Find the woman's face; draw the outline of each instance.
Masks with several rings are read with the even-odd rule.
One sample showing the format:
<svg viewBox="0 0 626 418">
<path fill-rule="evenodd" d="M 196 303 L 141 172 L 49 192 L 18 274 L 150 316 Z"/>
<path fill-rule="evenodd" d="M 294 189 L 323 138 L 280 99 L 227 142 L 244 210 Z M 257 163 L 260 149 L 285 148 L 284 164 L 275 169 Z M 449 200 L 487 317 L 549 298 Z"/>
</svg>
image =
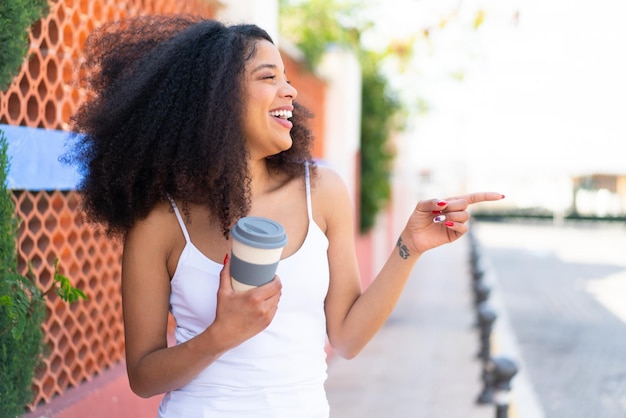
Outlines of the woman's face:
<svg viewBox="0 0 626 418">
<path fill-rule="evenodd" d="M 244 134 L 251 158 L 258 159 L 277 154 L 290 148 L 292 144 L 290 133 L 292 123 L 288 120 L 291 116 L 293 109 L 293 101 L 297 95 L 296 89 L 289 84 L 286 78 L 284 66 L 278 48 L 268 41 L 259 39 L 256 43 L 256 52 L 253 58 L 247 61 L 245 71 L 246 77 L 244 90 L 247 94 L 244 106 Z"/>
</svg>

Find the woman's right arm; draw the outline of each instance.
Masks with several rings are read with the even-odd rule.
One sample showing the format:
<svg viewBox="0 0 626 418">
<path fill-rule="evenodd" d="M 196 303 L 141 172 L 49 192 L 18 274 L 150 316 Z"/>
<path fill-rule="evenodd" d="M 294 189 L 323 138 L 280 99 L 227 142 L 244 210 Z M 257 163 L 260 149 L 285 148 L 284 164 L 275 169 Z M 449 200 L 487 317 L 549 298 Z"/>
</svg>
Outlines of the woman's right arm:
<svg viewBox="0 0 626 418">
<path fill-rule="evenodd" d="M 234 292 L 230 283 L 229 264 L 220 273 L 216 319 L 205 331 L 185 343 L 167 348 L 167 329 L 170 289 L 170 278 L 167 267 L 167 261 L 172 251 L 172 243 L 175 238 L 171 224 L 172 212 L 159 206 L 147 218 L 137 223 L 125 237 L 122 267 L 122 290 L 127 370 L 131 389 L 139 396 L 148 397 L 176 389 L 186 384 L 226 351 L 240 344 L 268 326 L 274 316 L 280 293 L 280 280 L 275 280 L 271 283 L 249 292 Z"/>
</svg>

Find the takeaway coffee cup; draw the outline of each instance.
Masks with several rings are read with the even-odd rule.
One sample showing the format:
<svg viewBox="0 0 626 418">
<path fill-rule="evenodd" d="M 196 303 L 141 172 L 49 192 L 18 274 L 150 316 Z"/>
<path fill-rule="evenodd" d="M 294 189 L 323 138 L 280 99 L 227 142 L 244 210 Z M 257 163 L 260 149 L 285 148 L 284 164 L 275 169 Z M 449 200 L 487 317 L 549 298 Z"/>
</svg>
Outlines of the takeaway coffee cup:
<svg viewBox="0 0 626 418">
<path fill-rule="evenodd" d="M 230 268 L 233 289 L 237 291 L 244 291 L 270 282 L 274 278 L 283 249 L 287 243 L 287 237 L 283 226 L 279 223 L 267 218 L 250 216 L 239 219 L 230 232 L 233 239 Z"/>
</svg>

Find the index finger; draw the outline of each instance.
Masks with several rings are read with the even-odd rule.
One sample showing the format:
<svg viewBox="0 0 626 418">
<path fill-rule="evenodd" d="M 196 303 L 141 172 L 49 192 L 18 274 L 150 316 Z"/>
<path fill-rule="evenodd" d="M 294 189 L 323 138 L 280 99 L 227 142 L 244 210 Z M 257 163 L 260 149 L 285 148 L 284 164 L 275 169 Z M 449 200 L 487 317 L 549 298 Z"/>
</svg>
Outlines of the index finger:
<svg viewBox="0 0 626 418">
<path fill-rule="evenodd" d="M 487 201 L 495 201 L 503 199 L 505 197 L 503 194 L 495 192 L 477 192 L 475 193 L 471 193 L 447 198 L 448 201 L 457 200 L 464 200 L 468 202 L 468 204 L 472 204 Z"/>
</svg>

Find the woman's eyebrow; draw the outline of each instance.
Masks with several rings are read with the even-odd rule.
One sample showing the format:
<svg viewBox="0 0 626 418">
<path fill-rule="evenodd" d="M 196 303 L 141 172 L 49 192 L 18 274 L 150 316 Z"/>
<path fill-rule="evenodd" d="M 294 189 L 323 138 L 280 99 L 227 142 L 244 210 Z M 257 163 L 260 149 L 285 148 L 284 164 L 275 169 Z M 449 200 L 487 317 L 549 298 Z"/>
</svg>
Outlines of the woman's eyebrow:
<svg viewBox="0 0 626 418">
<path fill-rule="evenodd" d="M 273 70 L 277 69 L 277 66 L 273 64 L 262 64 L 258 66 L 251 72 L 253 73 L 268 68 Z"/>
</svg>

